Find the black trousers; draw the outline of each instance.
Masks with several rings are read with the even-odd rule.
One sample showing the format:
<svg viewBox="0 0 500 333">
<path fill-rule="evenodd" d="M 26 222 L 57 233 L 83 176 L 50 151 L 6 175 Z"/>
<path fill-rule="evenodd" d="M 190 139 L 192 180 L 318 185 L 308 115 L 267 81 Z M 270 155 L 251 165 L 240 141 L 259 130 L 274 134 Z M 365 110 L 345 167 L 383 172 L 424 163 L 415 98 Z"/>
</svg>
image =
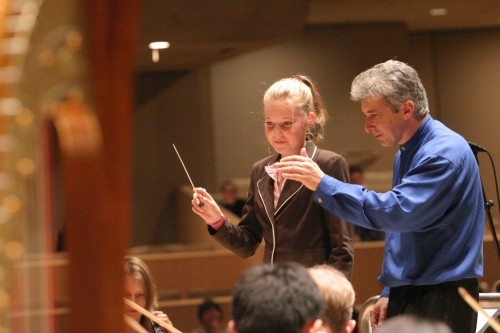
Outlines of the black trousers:
<svg viewBox="0 0 500 333">
<path fill-rule="evenodd" d="M 387 313 L 388 318 L 402 314 L 411 314 L 426 319 L 442 321 L 449 325 L 454 333 L 474 333 L 476 330 L 477 314 L 462 298 L 458 292 L 458 287 L 464 287 L 477 301 L 479 296 L 478 282 L 477 279 L 465 279 L 463 280 L 449 282 L 433 285 L 413 286 L 411 285 L 391 288 Z"/>
</svg>

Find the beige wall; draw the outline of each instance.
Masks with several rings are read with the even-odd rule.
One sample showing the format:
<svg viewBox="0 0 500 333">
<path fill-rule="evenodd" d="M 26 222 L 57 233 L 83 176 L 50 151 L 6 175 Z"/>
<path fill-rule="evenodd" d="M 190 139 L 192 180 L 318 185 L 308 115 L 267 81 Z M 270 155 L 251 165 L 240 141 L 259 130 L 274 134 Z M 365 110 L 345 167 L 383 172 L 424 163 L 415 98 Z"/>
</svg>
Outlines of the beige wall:
<svg viewBox="0 0 500 333">
<path fill-rule="evenodd" d="M 355 75 L 379 62 L 394 58 L 410 63 L 418 70 L 428 93 L 432 115 L 468 139 L 486 147 L 498 161 L 500 146 L 498 131 L 500 96 L 500 30 L 487 31 L 409 34 L 401 23 L 310 28 L 294 40 L 214 64 L 210 68 L 182 76 L 139 109 L 136 116 L 137 151 L 135 177 L 135 244 L 168 242 L 176 240 L 167 230 L 175 230 L 175 219 L 172 212 L 174 187 L 188 182 L 170 148 L 172 139 L 179 143 L 196 184 L 216 192 L 218 183 L 228 178 L 248 177 L 252 164 L 270 153 L 262 129 L 261 98 L 266 88 L 277 79 L 299 73 L 310 75 L 317 82 L 331 117 L 322 147 L 349 156 L 352 151 L 375 151 L 380 158 L 371 166 L 371 170 L 391 170 L 394 148 L 384 149 L 374 139 L 363 132 L 362 125 L 363 119 L 358 105 L 349 99 L 350 84 Z M 489 163 L 481 157 L 481 166 L 488 196 L 493 199 L 492 183 L 494 178 L 489 172 Z"/>
<path fill-rule="evenodd" d="M 441 111 L 441 120 L 451 128 L 461 134 L 469 141 L 479 144 L 488 150 L 496 162 L 500 161 L 500 30 L 491 30 L 493 31 L 473 32 L 458 34 L 445 33 L 432 36 L 435 51 L 435 63 L 437 82 L 439 89 L 438 101 Z M 498 216 L 498 204 L 496 196 L 493 171 L 489 159 L 485 153 L 479 153 L 479 159 L 480 169 L 487 198 L 495 201 L 495 205 L 492 209 L 493 216 Z"/>
<path fill-rule="evenodd" d="M 163 75 L 163 81 L 167 83 L 164 89 L 152 96 L 148 92 L 148 87 L 141 87 L 141 96 L 149 96 L 149 100 L 140 105 L 134 115 L 134 134 L 135 138 L 134 155 L 134 212 L 132 244 L 167 243 L 177 242 L 177 232 L 175 202 L 175 191 L 181 185 L 189 183 L 172 145 L 174 143 L 179 151 L 192 179 L 196 186 L 212 187 L 215 179 L 211 113 L 209 107 L 210 103 L 208 73 L 207 69 L 189 73 L 181 73 L 173 75 Z M 154 90 L 156 85 L 160 84 L 158 78 L 143 78 L 138 83 L 150 84 L 149 88 Z M 185 214 L 194 214 L 190 210 Z"/>
</svg>

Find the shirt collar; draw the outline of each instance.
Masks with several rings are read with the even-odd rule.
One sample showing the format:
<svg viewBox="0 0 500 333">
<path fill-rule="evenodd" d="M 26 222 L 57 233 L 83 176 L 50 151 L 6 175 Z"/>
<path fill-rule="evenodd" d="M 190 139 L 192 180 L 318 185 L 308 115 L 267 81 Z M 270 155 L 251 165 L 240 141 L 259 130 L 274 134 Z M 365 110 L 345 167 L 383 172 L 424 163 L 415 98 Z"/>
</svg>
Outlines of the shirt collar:
<svg viewBox="0 0 500 333">
<path fill-rule="evenodd" d="M 429 113 L 423 122 L 419 127 L 413 136 L 405 143 L 399 147 L 400 151 L 403 153 L 411 151 L 415 149 L 421 141 L 421 138 L 425 136 L 428 131 L 429 125 L 432 120 L 433 120 Z"/>
<path fill-rule="evenodd" d="M 264 166 L 265 170 L 270 177 L 275 181 L 277 180 L 277 171 L 275 163 L 277 162 L 277 161 L 281 160 L 281 155 L 277 155 L 277 157 L 276 162 L 272 164 L 267 164 L 269 165 Z M 306 148 L 307 155 L 312 159 L 314 159 L 316 155 L 317 151 L 317 146 L 312 142 L 306 142 L 305 146 Z"/>
</svg>

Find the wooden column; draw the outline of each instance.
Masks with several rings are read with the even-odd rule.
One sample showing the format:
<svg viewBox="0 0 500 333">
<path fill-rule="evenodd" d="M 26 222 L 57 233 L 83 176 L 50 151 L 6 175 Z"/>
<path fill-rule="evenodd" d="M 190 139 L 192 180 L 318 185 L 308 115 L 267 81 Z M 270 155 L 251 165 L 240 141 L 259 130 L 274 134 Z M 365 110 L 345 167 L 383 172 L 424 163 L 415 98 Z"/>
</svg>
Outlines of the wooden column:
<svg viewBox="0 0 500 333">
<path fill-rule="evenodd" d="M 123 333 L 125 325 L 123 318 L 123 258 L 129 237 L 129 225 L 131 218 L 131 168 L 133 85 L 135 44 L 142 1 L 82 0 L 81 4 L 87 19 L 85 36 L 89 51 L 92 77 L 91 83 L 94 102 L 90 107 L 97 116 L 102 134 L 102 146 L 96 153 L 64 154 L 62 161 L 64 198 L 67 228 L 67 240 L 69 260 L 70 332 L 107 332 Z"/>
</svg>

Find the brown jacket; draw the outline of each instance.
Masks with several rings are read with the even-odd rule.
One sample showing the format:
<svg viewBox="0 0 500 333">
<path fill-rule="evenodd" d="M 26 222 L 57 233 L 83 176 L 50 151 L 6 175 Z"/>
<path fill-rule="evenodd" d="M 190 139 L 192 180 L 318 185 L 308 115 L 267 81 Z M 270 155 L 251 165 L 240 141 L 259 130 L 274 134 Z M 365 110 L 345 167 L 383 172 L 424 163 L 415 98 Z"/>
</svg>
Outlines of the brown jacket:
<svg viewBox="0 0 500 333">
<path fill-rule="evenodd" d="M 351 277 L 353 260 L 353 226 L 327 212 L 313 202 L 313 192 L 301 183 L 290 180 L 286 180 L 275 210 L 273 193 L 274 183 L 265 170 L 264 166 L 273 164 L 280 159 L 280 155 L 276 154 L 257 162 L 253 165 L 248 197 L 243 212 L 242 219 L 237 226 L 226 220 L 223 226 L 217 231 L 209 227 L 209 232 L 220 243 L 237 254 L 245 258 L 253 255 L 263 238 L 265 246 L 263 262 L 268 263 L 295 261 L 308 267 L 318 264 L 329 264 L 342 271 L 349 278 Z M 308 143 L 306 148 L 308 154 L 319 166 L 325 173 L 342 181 L 348 182 L 348 168 L 344 158 L 335 153 L 319 149 L 312 143 Z"/>
</svg>

